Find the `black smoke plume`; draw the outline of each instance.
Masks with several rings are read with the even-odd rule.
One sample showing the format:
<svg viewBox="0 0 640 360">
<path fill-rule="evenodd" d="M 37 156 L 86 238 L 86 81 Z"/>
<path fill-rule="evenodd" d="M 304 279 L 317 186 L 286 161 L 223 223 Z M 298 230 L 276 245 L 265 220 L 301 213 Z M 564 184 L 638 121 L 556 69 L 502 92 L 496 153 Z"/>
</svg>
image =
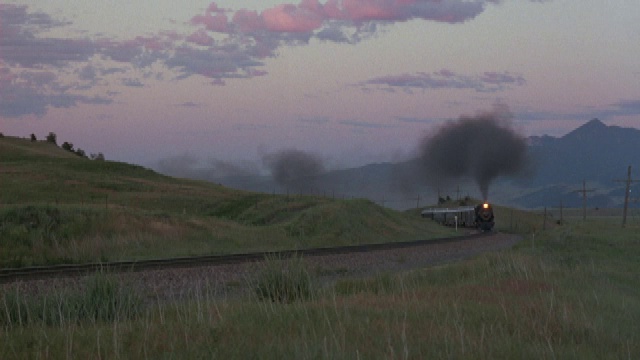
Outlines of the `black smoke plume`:
<svg viewBox="0 0 640 360">
<path fill-rule="evenodd" d="M 325 172 L 325 168 L 322 159 L 317 155 L 294 149 L 288 149 L 263 156 L 263 162 L 270 171 L 273 178 L 279 185 L 289 190 L 301 192 L 311 192 L 318 184 L 318 177 Z"/>
<path fill-rule="evenodd" d="M 512 116 L 506 108 L 497 108 L 490 112 L 481 113 L 473 117 L 464 116 L 456 120 L 447 123 L 430 136 L 425 137 L 421 143 L 417 157 L 415 161 L 424 179 L 432 186 L 436 186 L 452 179 L 471 178 L 476 182 L 485 200 L 487 199 L 491 182 L 497 177 L 516 175 L 524 171 L 527 165 L 527 145 L 526 138 L 518 134 L 512 129 L 511 122 Z"/>
</svg>

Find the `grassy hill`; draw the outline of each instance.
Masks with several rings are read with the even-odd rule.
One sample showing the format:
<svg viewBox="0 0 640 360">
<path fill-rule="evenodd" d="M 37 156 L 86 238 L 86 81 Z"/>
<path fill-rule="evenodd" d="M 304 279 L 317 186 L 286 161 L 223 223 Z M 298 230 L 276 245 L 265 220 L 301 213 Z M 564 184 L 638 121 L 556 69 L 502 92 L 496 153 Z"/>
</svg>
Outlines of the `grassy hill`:
<svg viewBox="0 0 640 360">
<path fill-rule="evenodd" d="M 397 212 L 380 207 L 367 200 L 336 200 L 328 198 L 305 196 L 280 196 L 234 190 L 206 182 L 168 177 L 142 167 L 119 162 L 90 160 L 64 150 L 52 143 L 3 136 L 0 140 L 0 267 L 121 260 L 203 254 L 274 250 L 442 237 L 451 234 L 452 230 L 440 227 L 413 214 Z"/>
</svg>

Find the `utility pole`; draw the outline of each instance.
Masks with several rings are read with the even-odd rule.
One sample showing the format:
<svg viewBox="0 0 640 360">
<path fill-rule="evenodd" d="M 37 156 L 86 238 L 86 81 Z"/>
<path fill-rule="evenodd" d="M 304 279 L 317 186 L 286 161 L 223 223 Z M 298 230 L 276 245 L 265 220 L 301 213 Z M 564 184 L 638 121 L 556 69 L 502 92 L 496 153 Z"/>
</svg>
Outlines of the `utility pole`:
<svg viewBox="0 0 640 360">
<path fill-rule="evenodd" d="M 563 221 L 563 203 L 561 199 L 560 202 L 560 224 L 561 226 L 564 222 Z"/>
<path fill-rule="evenodd" d="M 626 220 L 627 216 L 628 206 L 630 191 L 630 187 L 633 182 L 637 182 L 640 180 L 632 180 L 631 175 L 631 166 L 628 166 L 628 170 L 627 179 L 623 180 L 619 179 L 614 180 L 614 182 L 624 182 L 626 183 L 625 194 L 625 199 L 624 203 L 623 214 L 622 227 L 624 228 L 626 225 Z"/>
<path fill-rule="evenodd" d="M 594 189 L 586 189 L 586 182 L 587 181 L 583 180 L 583 185 L 582 190 L 576 190 L 573 192 L 577 192 L 582 193 L 583 197 L 583 221 L 586 220 L 586 196 L 587 192 L 592 192 L 596 190 Z"/>
</svg>

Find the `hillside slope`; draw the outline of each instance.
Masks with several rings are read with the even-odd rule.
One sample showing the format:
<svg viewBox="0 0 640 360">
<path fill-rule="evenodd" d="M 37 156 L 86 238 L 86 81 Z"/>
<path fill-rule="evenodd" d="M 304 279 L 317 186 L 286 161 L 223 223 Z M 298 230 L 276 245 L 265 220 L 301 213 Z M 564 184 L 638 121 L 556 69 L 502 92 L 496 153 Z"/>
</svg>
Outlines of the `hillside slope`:
<svg viewBox="0 0 640 360">
<path fill-rule="evenodd" d="M 235 190 L 208 182 L 168 177 L 142 167 L 118 162 L 90 160 L 65 151 L 49 143 L 5 137 L 0 139 L 0 267 L 71 262 L 88 262 L 219 253 L 232 253 L 432 238 L 450 235 L 451 231 L 412 215 L 380 207 L 367 200 L 337 200 L 314 196 L 280 196 Z"/>
</svg>

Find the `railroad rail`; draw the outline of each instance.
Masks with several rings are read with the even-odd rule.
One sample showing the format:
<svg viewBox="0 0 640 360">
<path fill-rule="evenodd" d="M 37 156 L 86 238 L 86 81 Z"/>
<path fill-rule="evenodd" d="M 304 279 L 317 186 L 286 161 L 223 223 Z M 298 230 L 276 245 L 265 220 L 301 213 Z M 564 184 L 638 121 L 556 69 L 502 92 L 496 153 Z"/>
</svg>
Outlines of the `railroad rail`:
<svg viewBox="0 0 640 360">
<path fill-rule="evenodd" d="M 31 280 L 56 277 L 84 275 L 100 271 L 112 272 L 139 271 L 153 269 L 162 269 L 206 266 L 213 266 L 254 262 L 261 261 L 268 257 L 273 257 L 285 259 L 298 255 L 304 257 L 369 252 L 457 242 L 487 236 L 487 233 L 476 233 L 468 235 L 427 240 L 418 240 L 401 242 L 379 243 L 333 247 L 301 249 L 297 250 L 273 251 L 232 254 L 210 255 L 142 260 L 79 264 L 70 264 L 16 268 L 6 268 L 0 269 L 0 283 L 9 283 L 24 280 Z"/>
</svg>

